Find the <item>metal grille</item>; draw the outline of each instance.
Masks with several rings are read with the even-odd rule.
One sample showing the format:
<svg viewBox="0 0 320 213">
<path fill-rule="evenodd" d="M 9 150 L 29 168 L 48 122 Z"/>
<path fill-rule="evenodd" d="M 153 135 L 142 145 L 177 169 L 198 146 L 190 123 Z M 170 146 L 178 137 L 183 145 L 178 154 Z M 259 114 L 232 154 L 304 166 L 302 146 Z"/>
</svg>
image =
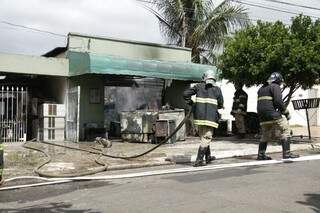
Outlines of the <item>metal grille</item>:
<svg viewBox="0 0 320 213">
<path fill-rule="evenodd" d="M 307 109 L 311 108 L 315 108 L 319 107 L 320 98 L 311 98 L 309 99 L 304 99 L 296 100 L 292 100 L 293 106 L 295 110 Z"/>
<path fill-rule="evenodd" d="M 27 135 L 27 111 L 28 93 L 27 88 L 21 87 L 5 86 L 1 86 L 0 103 L 0 116 L 1 140 L 4 142 L 21 142 L 26 141 Z"/>
<path fill-rule="evenodd" d="M 310 129 L 309 116 L 308 109 L 312 108 L 316 108 L 319 107 L 320 98 L 311 98 L 309 99 L 304 99 L 296 100 L 292 100 L 293 106 L 295 110 L 298 110 L 305 109 L 307 121 L 308 131 L 308 135 L 310 141 L 311 139 L 311 133 Z"/>
<path fill-rule="evenodd" d="M 70 88 L 67 94 L 67 107 L 66 126 L 66 139 L 69 141 L 78 142 L 79 140 L 79 113 L 80 107 L 79 109 L 80 101 L 80 86 L 76 86 L 78 87 Z M 51 137 L 52 133 L 50 133 Z"/>
</svg>

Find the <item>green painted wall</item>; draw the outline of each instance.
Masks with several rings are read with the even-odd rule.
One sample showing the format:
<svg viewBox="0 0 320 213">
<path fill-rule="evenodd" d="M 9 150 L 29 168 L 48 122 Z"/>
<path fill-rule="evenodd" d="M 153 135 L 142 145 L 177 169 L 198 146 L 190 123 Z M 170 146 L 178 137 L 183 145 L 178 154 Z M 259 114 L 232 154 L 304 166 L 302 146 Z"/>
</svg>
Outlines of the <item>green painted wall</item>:
<svg viewBox="0 0 320 213">
<path fill-rule="evenodd" d="M 82 35 L 73 33 L 70 33 L 68 39 L 68 50 L 71 51 L 86 52 L 98 54 L 103 55 L 110 55 L 119 56 L 131 59 L 156 60 L 164 61 L 191 62 L 191 50 L 187 48 L 173 47 L 165 45 L 161 45 L 152 43 L 131 41 L 125 40 L 116 40 L 118 39 L 99 37 Z"/>
<path fill-rule="evenodd" d="M 97 123 L 99 128 L 104 126 L 104 79 L 103 75 L 97 75 L 91 74 L 89 75 L 85 75 L 73 77 L 69 77 L 69 89 L 76 86 L 80 86 L 80 126 L 80 140 L 83 140 L 84 136 L 84 128 L 85 124 L 90 123 Z M 98 89 L 100 93 L 100 104 L 90 103 L 90 89 Z"/>
</svg>

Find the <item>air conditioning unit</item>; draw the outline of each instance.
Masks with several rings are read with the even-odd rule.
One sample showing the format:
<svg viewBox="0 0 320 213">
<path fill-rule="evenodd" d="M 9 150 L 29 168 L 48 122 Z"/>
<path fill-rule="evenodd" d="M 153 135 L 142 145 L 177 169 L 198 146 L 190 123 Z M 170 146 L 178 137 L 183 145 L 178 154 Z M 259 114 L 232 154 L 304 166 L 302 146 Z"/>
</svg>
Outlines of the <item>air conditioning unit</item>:
<svg viewBox="0 0 320 213">
<path fill-rule="evenodd" d="M 37 130 L 38 135 L 37 139 L 44 141 L 64 141 L 65 137 L 64 138 L 65 126 L 65 105 L 63 104 L 55 104 L 45 103 L 40 106 L 39 112 L 38 127 L 38 132 Z"/>
<path fill-rule="evenodd" d="M 45 103 L 41 105 L 39 111 L 39 117 L 65 117 L 66 113 L 65 112 L 65 105 L 63 104 L 53 104 Z"/>
<path fill-rule="evenodd" d="M 38 136 L 39 140 L 44 141 L 64 141 L 64 129 L 60 129 L 46 128 L 42 128 L 44 129 L 39 129 L 38 134 Z"/>
</svg>

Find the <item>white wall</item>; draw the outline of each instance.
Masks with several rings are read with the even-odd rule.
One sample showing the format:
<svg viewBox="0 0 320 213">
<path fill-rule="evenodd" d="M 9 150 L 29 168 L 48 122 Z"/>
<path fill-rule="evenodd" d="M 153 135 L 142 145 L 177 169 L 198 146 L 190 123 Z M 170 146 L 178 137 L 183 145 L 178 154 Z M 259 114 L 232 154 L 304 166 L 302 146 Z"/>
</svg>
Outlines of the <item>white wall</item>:
<svg viewBox="0 0 320 213">
<path fill-rule="evenodd" d="M 224 99 L 224 105 L 225 109 L 219 111 L 223 119 L 234 120 L 233 116 L 230 115 L 231 110 L 233 101 L 233 95 L 235 91 L 234 85 L 226 80 L 223 81 L 216 84 L 220 87 L 222 91 Z M 306 116 L 305 114 L 305 110 L 293 110 L 293 106 L 291 101 L 288 109 L 292 117 L 290 121 L 289 120 L 290 125 L 296 125 L 307 126 Z M 248 107 L 247 112 L 257 112 L 256 108 L 257 106 L 257 92 L 260 87 L 255 86 L 250 88 L 244 87 L 244 91 L 246 91 L 248 95 Z M 317 97 L 320 98 L 320 85 L 315 86 L 313 90 L 304 90 L 300 89 L 295 92 L 292 99 L 294 100 L 298 99 L 313 98 Z M 314 115 L 311 120 L 310 124 L 320 126 L 320 110 L 318 107 L 317 109 L 309 110 L 309 118 Z"/>
<path fill-rule="evenodd" d="M 61 58 L 50 58 L 35 56 L 28 56 L 24 55 L 10 54 L 0 53 L 0 71 L 9 73 L 28 74 L 44 75 L 55 76 L 68 76 L 69 68 L 69 63 L 67 59 Z"/>
<path fill-rule="evenodd" d="M 96 54 L 105 55 L 111 55 L 129 58 L 134 59 L 157 60 L 164 61 L 169 61 L 190 62 L 191 58 L 191 49 L 187 48 L 175 47 L 164 45 L 142 42 L 115 39 L 113 38 L 100 37 L 90 36 L 72 33 L 73 34 L 69 34 L 68 49 L 72 51 L 84 52 L 88 52 Z"/>
<path fill-rule="evenodd" d="M 233 101 L 233 97 L 235 90 L 234 85 L 226 80 L 222 80 L 224 81 L 218 83 L 217 85 L 221 88 L 223 94 L 224 100 L 224 105 L 225 109 L 221 110 L 219 110 L 223 119 L 229 119 L 234 120 L 233 116 L 231 115 L 230 114 L 232 107 Z M 249 87 L 251 88 L 244 87 L 244 91 L 247 92 L 248 96 L 248 104 L 247 111 L 250 112 L 256 112 L 257 102 L 257 92 L 259 88 L 260 87 Z"/>
</svg>

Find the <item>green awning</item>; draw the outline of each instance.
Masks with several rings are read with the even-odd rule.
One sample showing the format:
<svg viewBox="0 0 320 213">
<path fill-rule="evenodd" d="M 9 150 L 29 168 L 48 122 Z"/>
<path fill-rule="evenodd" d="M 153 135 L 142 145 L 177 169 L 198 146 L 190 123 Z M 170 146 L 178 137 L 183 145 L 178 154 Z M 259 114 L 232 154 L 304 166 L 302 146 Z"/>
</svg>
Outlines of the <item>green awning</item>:
<svg viewBox="0 0 320 213">
<path fill-rule="evenodd" d="M 69 75 L 72 76 L 87 74 L 102 74 L 125 75 L 135 76 L 150 77 L 166 79 L 200 81 L 204 71 L 211 69 L 215 71 L 218 79 L 218 73 L 217 68 L 213 66 L 191 63 L 173 62 L 150 60 L 138 60 L 107 55 L 98 55 L 96 54 L 68 51 L 67 56 L 69 59 L 70 67 Z"/>
</svg>

